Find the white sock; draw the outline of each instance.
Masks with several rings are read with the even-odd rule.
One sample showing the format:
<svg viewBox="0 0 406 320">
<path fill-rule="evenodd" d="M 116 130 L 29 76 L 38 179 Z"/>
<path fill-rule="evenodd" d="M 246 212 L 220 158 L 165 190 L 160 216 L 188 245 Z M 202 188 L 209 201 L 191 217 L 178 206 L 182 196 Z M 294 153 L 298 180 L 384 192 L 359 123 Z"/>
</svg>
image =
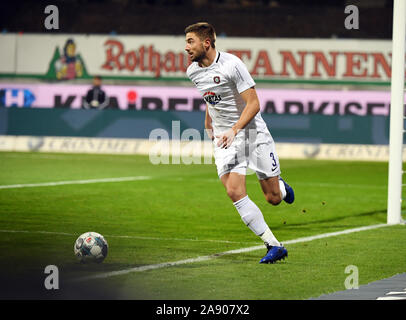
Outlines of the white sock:
<svg viewBox="0 0 406 320">
<path fill-rule="evenodd" d="M 287 193 L 284 183 L 280 180 L 279 179 L 279 184 L 281 193 L 282 195 L 282 199 L 284 199 L 285 198 Z"/>
<path fill-rule="evenodd" d="M 255 203 L 251 201 L 247 195 L 243 198 L 233 203 L 239 213 L 243 221 L 257 236 L 261 236 L 267 229 L 269 229 L 265 221 L 262 213 Z"/>
<path fill-rule="evenodd" d="M 266 245 L 273 246 L 281 246 L 280 242 L 279 242 L 273 234 L 271 230 L 270 230 L 268 226 L 267 228 L 263 234 L 261 235 L 261 239 L 263 240 Z"/>
</svg>

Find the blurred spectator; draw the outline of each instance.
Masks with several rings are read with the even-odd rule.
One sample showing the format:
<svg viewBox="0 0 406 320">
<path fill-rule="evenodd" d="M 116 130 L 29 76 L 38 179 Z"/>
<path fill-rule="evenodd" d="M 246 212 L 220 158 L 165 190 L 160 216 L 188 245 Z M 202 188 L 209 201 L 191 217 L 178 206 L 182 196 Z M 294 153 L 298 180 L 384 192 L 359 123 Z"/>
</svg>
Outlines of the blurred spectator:
<svg viewBox="0 0 406 320">
<path fill-rule="evenodd" d="M 100 76 L 95 76 L 93 79 L 93 87 L 88 91 L 86 96 L 83 102 L 83 107 L 86 109 L 103 109 L 107 107 L 109 103 L 109 99 L 106 94 L 101 88 L 102 80 Z"/>
</svg>

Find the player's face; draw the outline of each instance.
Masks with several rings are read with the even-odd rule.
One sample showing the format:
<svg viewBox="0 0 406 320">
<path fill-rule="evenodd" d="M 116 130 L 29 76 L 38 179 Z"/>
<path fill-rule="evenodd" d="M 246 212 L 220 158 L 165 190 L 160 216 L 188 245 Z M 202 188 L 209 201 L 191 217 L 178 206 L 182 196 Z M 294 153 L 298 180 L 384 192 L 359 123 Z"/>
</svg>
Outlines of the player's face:
<svg viewBox="0 0 406 320">
<path fill-rule="evenodd" d="M 186 34 L 186 44 L 185 49 L 187 53 L 188 53 L 191 60 L 195 62 L 199 62 L 205 57 L 206 53 L 203 43 L 200 39 L 195 33 L 191 32 Z"/>
</svg>

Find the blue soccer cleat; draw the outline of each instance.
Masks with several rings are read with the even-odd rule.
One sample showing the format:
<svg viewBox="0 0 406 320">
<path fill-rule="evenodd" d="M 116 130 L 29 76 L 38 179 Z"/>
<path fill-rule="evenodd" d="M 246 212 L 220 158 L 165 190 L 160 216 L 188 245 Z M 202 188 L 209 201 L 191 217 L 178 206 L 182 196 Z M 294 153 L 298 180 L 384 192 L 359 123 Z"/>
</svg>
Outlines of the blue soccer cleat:
<svg viewBox="0 0 406 320">
<path fill-rule="evenodd" d="M 289 186 L 280 176 L 279 179 L 280 180 L 284 183 L 286 191 L 286 195 L 284 199 L 283 199 L 286 203 L 290 204 L 294 202 L 295 196 L 294 197 L 294 192 L 291 186 Z"/>
<path fill-rule="evenodd" d="M 268 251 L 266 255 L 260 260 L 260 263 L 265 263 L 272 264 L 279 260 L 283 260 L 284 259 L 288 256 L 288 252 L 286 248 L 282 246 L 267 246 Z"/>
</svg>

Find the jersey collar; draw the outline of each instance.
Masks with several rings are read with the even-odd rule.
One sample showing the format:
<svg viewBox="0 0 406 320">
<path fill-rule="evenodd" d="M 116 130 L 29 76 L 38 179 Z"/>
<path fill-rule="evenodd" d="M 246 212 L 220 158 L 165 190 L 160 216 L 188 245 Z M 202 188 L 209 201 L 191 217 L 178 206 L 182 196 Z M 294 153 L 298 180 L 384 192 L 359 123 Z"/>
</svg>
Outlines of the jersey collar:
<svg viewBox="0 0 406 320">
<path fill-rule="evenodd" d="M 213 60 L 212 64 L 206 67 L 199 67 L 203 69 L 214 67 L 213 66 L 217 63 L 218 63 L 220 56 L 220 52 L 216 50 L 216 55 L 214 60 Z"/>
<path fill-rule="evenodd" d="M 217 63 L 218 63 L 220 56 L 220 51 L 217 51 L 216 49 L 216 56 L 214 60 L 210 66 L 208 67 L 211 67 Z"/>
</svg>

